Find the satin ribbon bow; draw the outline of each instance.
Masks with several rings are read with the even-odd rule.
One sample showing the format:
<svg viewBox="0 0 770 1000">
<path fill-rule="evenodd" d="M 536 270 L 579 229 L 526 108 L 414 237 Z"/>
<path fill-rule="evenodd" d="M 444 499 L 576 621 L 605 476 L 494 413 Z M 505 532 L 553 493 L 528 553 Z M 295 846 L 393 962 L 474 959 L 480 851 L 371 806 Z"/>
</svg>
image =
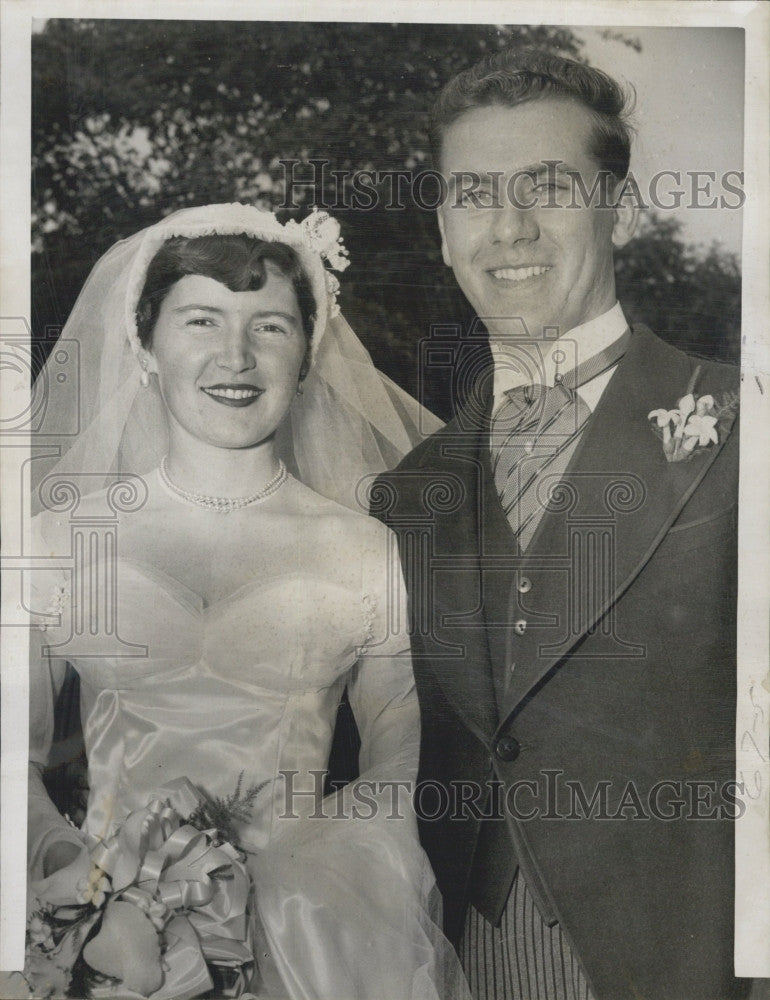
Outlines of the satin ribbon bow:
<svg viewBox="0 0 770 1000">
<path fill-rule="evenodd" d="M 213 987 L 206 961 L 238 969 L 254 961 L 247 914 L 251 880 L 237 850 L 228 843 L 217 846 L 213 843 L 214 831 L 200 831 L 185 823 L 182 816 L 191 814 L 201 802 L 201 795 L 187 779 L 179 779 L 160 789 L 145 808 L 131 812 L 115 835 L 92 850 L 92 862 L 111 877 L 113 894 L 140 907 L 166 939 L 164 985 L 151 996 L 156 1000 L 188 1000 Z"/>
</svg>

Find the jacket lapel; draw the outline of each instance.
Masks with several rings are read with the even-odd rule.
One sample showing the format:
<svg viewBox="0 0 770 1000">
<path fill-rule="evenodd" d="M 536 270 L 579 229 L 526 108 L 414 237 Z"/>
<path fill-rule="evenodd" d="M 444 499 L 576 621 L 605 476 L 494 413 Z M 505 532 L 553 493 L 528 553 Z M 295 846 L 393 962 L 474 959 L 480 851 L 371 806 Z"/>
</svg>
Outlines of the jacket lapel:
<svg viewBox="0 0 770 1000">
<path fill-rule="evenodd" d="M 447 476 L 446 493 L 453 491 L 456 501 L 435 505 L 431 513 L 432 537 L 427 561 L 431 568 L 429 608 L 432 633 L 426 648 L 430 665 L 447 697 L 472 731 L 487 744 L 499 723 L 490 655 L 505 656 L 506 628 L 488 630 L 485 605 L 498 564 L 516 548 L 513 536 L 498 503 L 489 503 L 490 475 L 485 426 L 486 415 L 475 415 L 465 410 L 434 437 L 433 445 L 420 464 L 428 481 L 439 485 Z M 508 586 L 499 589 L 503 606 L 506 602 L 512 570 L 507 569 Z M 501 608 L 499 622 L 506 621 Z"/>
<path fill-rule="evenodd" d="M 696 455 L 689 462 L 667 463 L 660 440 L 651 430 L 647 414 L 659 407 L 672 408 L 683 394 L 697 362 L 658 339 L 644 327 L 636 327 L 627 352 L 593 414 L 561 487 L 544 516 L 523 560 L 521 576 L 530 587 L 524 595 L 515 586 L 511 589 L 509 621 L 525 623 L 523 634 L 509 630 L 509 657 L 515 664 L 500 715 L 503 721 L 600 619 L 642 569 L 713 462 L 724 440 Z M 641 648 L 623 646 L 622 640 L 600 629 L 595 634 L 605 645 L 606 655 L 641 656 Z M 598 570 L 589 580 L 587 566 L 595 558 Z"/>
</svg>

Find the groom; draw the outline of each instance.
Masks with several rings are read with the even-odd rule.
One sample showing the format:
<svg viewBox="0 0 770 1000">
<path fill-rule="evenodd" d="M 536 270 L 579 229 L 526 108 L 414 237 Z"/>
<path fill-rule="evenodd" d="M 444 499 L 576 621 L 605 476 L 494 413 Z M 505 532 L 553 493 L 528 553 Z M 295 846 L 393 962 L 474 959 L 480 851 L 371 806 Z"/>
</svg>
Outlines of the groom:
<svg viewBox="0 0 770 1000">
<path fill-rule="evenodd" d="M 733 976 L 733 827 L 744 806 L 733 781 L 736 680 L 737 369 L 683 355 L 643 326 L 629 327 L 615 295 L 613 252 L 633 237 L 636 211 L 618 198 L 629 164 L 630 137 L 620 86 L 595 69 L 550 55 L 501 53 L 450 80 L 438 100 L 433 117 L 434 156 L 449 188 L 439 216 L 444 259 L 488 331 L 492 358 L 472 337 L 453 345 L 456 384 L 471 384 L 468 401 L 451 422 L 375 483 L 371 510 L 394 528 L 398 538 L 410 596 L 415 670 L 422 711 L 422 761 L 417 796 L 422 838 L 443 893 L 446 931 L 457 945 L 475 999 L 724 1000 L 746 996 L 749 983 Z"/>
</svg>

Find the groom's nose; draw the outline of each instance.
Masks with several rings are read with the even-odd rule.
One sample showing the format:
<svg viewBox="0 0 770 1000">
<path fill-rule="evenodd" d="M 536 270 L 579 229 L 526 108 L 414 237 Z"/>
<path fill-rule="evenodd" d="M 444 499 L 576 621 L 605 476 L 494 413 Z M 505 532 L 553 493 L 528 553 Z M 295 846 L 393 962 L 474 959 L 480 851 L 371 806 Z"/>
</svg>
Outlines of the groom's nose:
<svg viewBox="0 0 770 1000">
<path fill-rule="evenodd" d="M 537 209 L 516 205 L 508 197 L 502 197 L 502 207 L 495 207 L 487 209 L 489 219 L 488 236 L 491 243 L 498 244 L 510 245 L 522 240 L 532 241 L 537 239 L 540 233 L 537 217 Z"/>
</svg>

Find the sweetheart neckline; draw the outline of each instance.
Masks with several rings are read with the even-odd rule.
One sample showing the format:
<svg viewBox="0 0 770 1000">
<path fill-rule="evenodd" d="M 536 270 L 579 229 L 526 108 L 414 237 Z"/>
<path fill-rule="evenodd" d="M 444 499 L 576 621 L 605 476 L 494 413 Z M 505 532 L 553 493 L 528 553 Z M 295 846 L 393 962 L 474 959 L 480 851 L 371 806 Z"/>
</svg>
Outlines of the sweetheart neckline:
<svg viewBox="0 0 770 1000">
<path fill-rule="evenodd" d="M 305 571 L 296 570 L 283 572 L 267 580 L 255 578 L 245 582 L 223 597 L 209 603 L 197 592 L 165 570 L 139 560 L 124 556 L 118 556 L 117 565 L 125 564 L 137 571 L 140 575 L 156 583 L 175 600 L 202 618 L 208 617 L 214 612 L 232 603 L 246 592 L 257 591 L 291 579 L 306 578 L 316 580 L 320 578 Z M 342 584 L 336 584 L 324 579 L 324 586 L 338 588 L 362 600 L 362 594 Z"/>
</svg>

